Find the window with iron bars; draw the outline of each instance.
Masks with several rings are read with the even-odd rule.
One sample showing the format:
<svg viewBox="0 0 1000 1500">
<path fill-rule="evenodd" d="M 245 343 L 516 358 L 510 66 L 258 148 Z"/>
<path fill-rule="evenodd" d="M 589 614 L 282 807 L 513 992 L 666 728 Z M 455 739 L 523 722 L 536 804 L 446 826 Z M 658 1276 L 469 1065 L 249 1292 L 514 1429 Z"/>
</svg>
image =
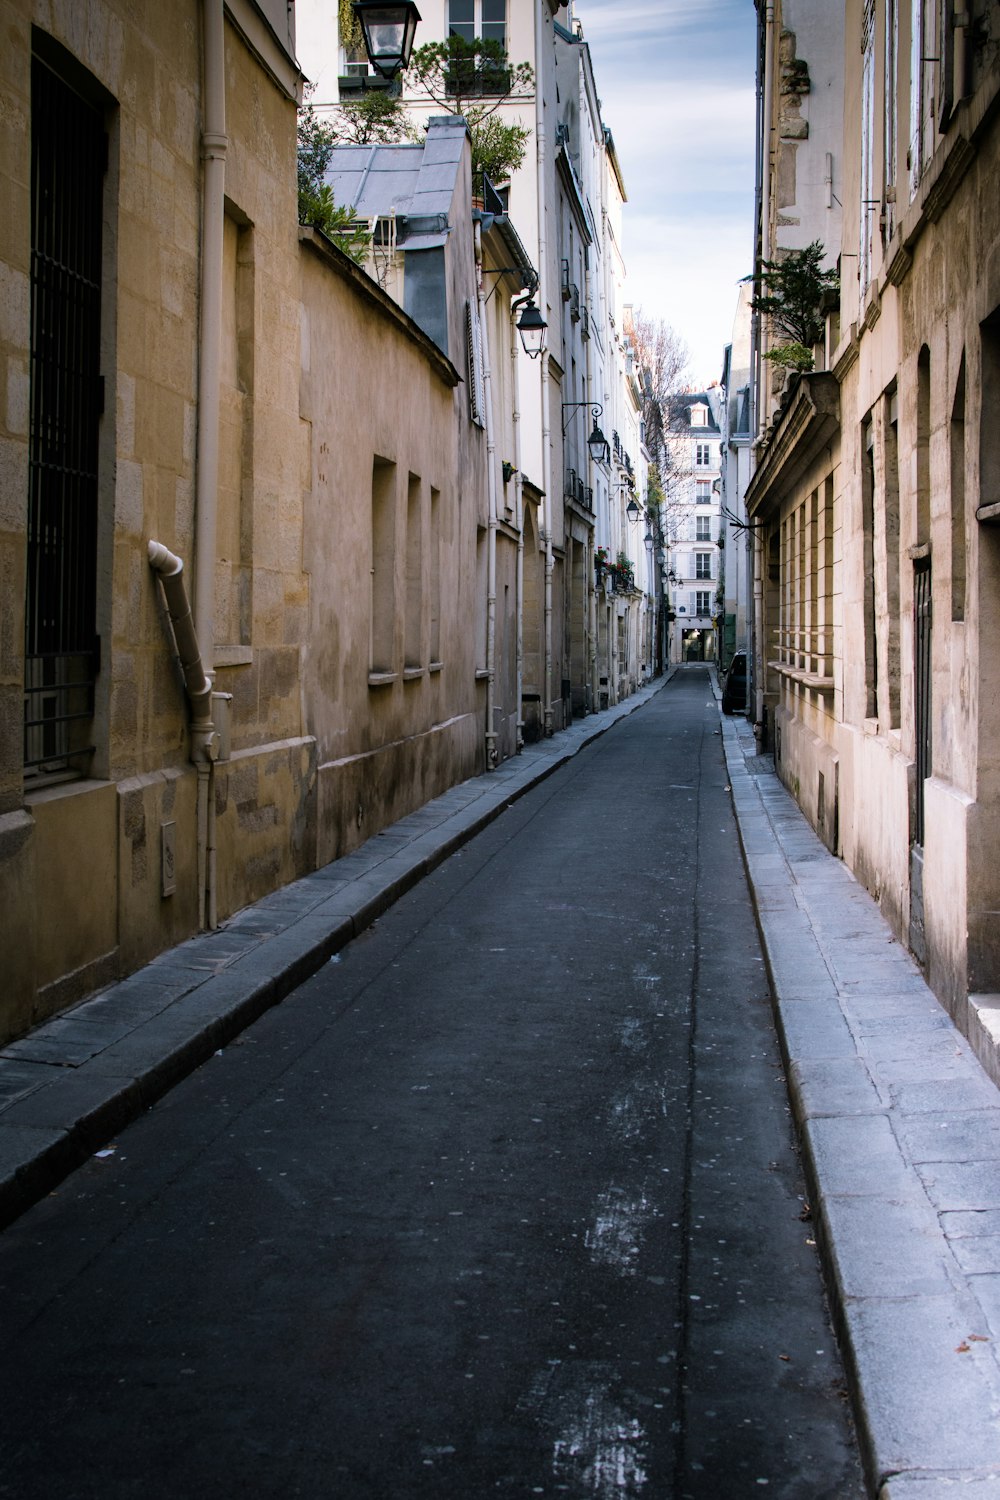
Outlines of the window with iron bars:
<svg viewBox="0 0 1000 1500">
<path fill-rule="evenodd" d="M 103 186 L 106 163 L 106 138 L 101 114 L 36 56 L 32 62 L 31 395 L 26 575 L 24 761 L 26 777 L 87 772 L 93 748 L 94 687 L 99 665 L 96 625 L 96 553 L 98 490 L 98 441 L 103 392 L 100 370 Z"/>
</svg>

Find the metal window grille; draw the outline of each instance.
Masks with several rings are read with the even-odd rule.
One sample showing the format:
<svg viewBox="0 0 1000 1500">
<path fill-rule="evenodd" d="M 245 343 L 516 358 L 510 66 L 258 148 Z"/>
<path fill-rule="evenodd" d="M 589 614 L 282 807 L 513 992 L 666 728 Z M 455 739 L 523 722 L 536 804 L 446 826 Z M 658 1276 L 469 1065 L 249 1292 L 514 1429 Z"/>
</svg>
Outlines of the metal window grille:
<svg viewBox="0 0 1000 1500">
<path fill-rule="evenodd" d="M 80 758 L 90 753 L 94 687 L 98 664 L 95 622 L 98 432 L 102 401 L 100 362 L 101 229 L 106 140 L 100 114 L 35 58 L 32 65 L 31 409 L 25 624 L 25 687 L 24 760 L 27 773 L 82 770 Z"/>
</svg>

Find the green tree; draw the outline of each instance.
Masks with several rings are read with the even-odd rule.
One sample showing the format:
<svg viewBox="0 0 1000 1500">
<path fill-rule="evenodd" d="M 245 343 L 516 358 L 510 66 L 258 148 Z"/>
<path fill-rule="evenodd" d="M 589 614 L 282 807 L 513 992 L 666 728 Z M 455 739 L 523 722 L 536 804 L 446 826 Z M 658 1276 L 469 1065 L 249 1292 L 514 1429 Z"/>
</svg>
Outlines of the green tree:
<svg viewBox="0 0 1000 1500">
<path fill-rule="evenodd" d="M 360 96 L 342 101 L 329 127 L 335 138 L 337 144 L 373 145 L 420 141 L 420 133 L 408 116 L 400 98 L 384 90 L 366 90 Z"/>
<path fill-rule="evenodd" d="M 322 232 L 359 265 L 364 262 L 370 240 L 368 233 L 356 224 L 352 207 L 336 205 L 332 188 L 323 181 L 337 143 L 337 136 L 332 127 L 319 119 L 307 93 L 307 101 L 298 112 L 297 182 L 299 222 Z"/>
<path fill-rule="evenodd" d="M 442 110 L 465 117 L 472 143 L 474 181 L 483 172 L 493 181 L 502 182 L 521 165 L 531 132 L 527 126 L 505 123 L 496 113 L 504 103 L 530 97 L 534 84 L 534 72 L 529 63 L 510 64 L 500 43 L 479 38 L 470 41 L 451 35 L 446 41 L 426 44 L 414 51 L 407 74 L 408 81 L 430 96 Z"/>
<path fill-rule="evenodd" d="M 365 56 L 362 28 L 353 10 L 351 0 L 338 0 L 338 20 L 340 43 L 348 55 L 360 58 Z"/>
<path fill-rule="evenodd" d="M 766 358 L 776 364 L 805 371 L 813 369 L 813 347 L 823 336 L 825 306 L 829 296 L 839 292 L 839 277 L 835 270 L 821 268 L 824 250 L 818 239 L 801 250 L 789 250 L 778 261 L 762 261 L 759 277 L 762 292 L 752 298 L 752 307 L 770 318 L 773 329 L 789 341 L 769 349 Z"/>
</svg>

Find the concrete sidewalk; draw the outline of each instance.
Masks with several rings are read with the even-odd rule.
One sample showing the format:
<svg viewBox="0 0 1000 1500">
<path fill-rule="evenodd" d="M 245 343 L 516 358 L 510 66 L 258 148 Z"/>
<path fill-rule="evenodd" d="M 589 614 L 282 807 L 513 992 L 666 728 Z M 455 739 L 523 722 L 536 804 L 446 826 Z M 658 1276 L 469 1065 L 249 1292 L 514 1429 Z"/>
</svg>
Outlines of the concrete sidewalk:
<svg viewBox="0 0 1000 1500">
<path fill-rule="evenodd" d="M 769 967 L 813 1210 L 813 1230 L 823 1255 L 835 1320 L 854 1393 L 862 1454 L 872 1494 L 883 1500 L 945 1500 L 959 1492 L 971 1500 L 1000 1500 L 1000 1096 L 865 892 L 817 838 L 756 747 L 745 719 L 723 719 L 721 730 L 743 849 Z M 613 709 L 588 719 L 452 790 L 339 860 L 241 912 L 216 933 L 201 935 L 0 1052 L 0 1224 L 11 1221 L 181 1078 L 312 973 L 427 873 L 538 782 L 664 687 L 662 680 Z"/>
<path fill-rule="evenodd" d="M 1000 1093 L 924 982 L 914 960 L 896 940 L 871 897 L 822 843 L 774 773 L 773 763 L 759 756 L 746 719 L 723 720 L 724 745 L 744 853 L 771 979 L 775 1011 L 832 1309 L 852 1389 L 861 1450 L 871 1493 L 881 1500 L 1000 1500 Z"/>
</svg>

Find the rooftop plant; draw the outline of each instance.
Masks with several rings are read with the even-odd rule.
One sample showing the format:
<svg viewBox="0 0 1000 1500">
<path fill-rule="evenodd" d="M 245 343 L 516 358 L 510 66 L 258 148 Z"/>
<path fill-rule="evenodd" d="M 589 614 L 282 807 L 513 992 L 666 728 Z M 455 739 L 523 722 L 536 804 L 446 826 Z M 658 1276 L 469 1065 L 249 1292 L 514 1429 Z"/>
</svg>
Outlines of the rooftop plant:
<svg viewBox="0 0 1000 1500">
<path fill-rule="evenodd" d="M 788 340 L 771 348 L 764 357 L 776 364 L 804 371 L 813 369 L 813 346 L 822 339 L 824 322 L 824 304 L 828 294 L 839 291 L 839 276 L 835 270 L 821 268 L 824 250 L 818 239 L 801 250 L 789 250 L 778 260 L 761 262 L 759 280 L 762 291 L 752 299 L 752 307 L 770 318 L 773 329 Z"/>
<path fill-rule="evenodd" d="M 323 181 L 338 141 L 336 133 L 329 124 L 319 119 L 307 94 L 307 101 L 298 111 L 297 181 L 299 222 L 322 232 L 357 264 L 364 262 L 370 239 L 366 231 L 357 225 L 351 206 L 336 205 L 332 188 Z"/>
</svg>

